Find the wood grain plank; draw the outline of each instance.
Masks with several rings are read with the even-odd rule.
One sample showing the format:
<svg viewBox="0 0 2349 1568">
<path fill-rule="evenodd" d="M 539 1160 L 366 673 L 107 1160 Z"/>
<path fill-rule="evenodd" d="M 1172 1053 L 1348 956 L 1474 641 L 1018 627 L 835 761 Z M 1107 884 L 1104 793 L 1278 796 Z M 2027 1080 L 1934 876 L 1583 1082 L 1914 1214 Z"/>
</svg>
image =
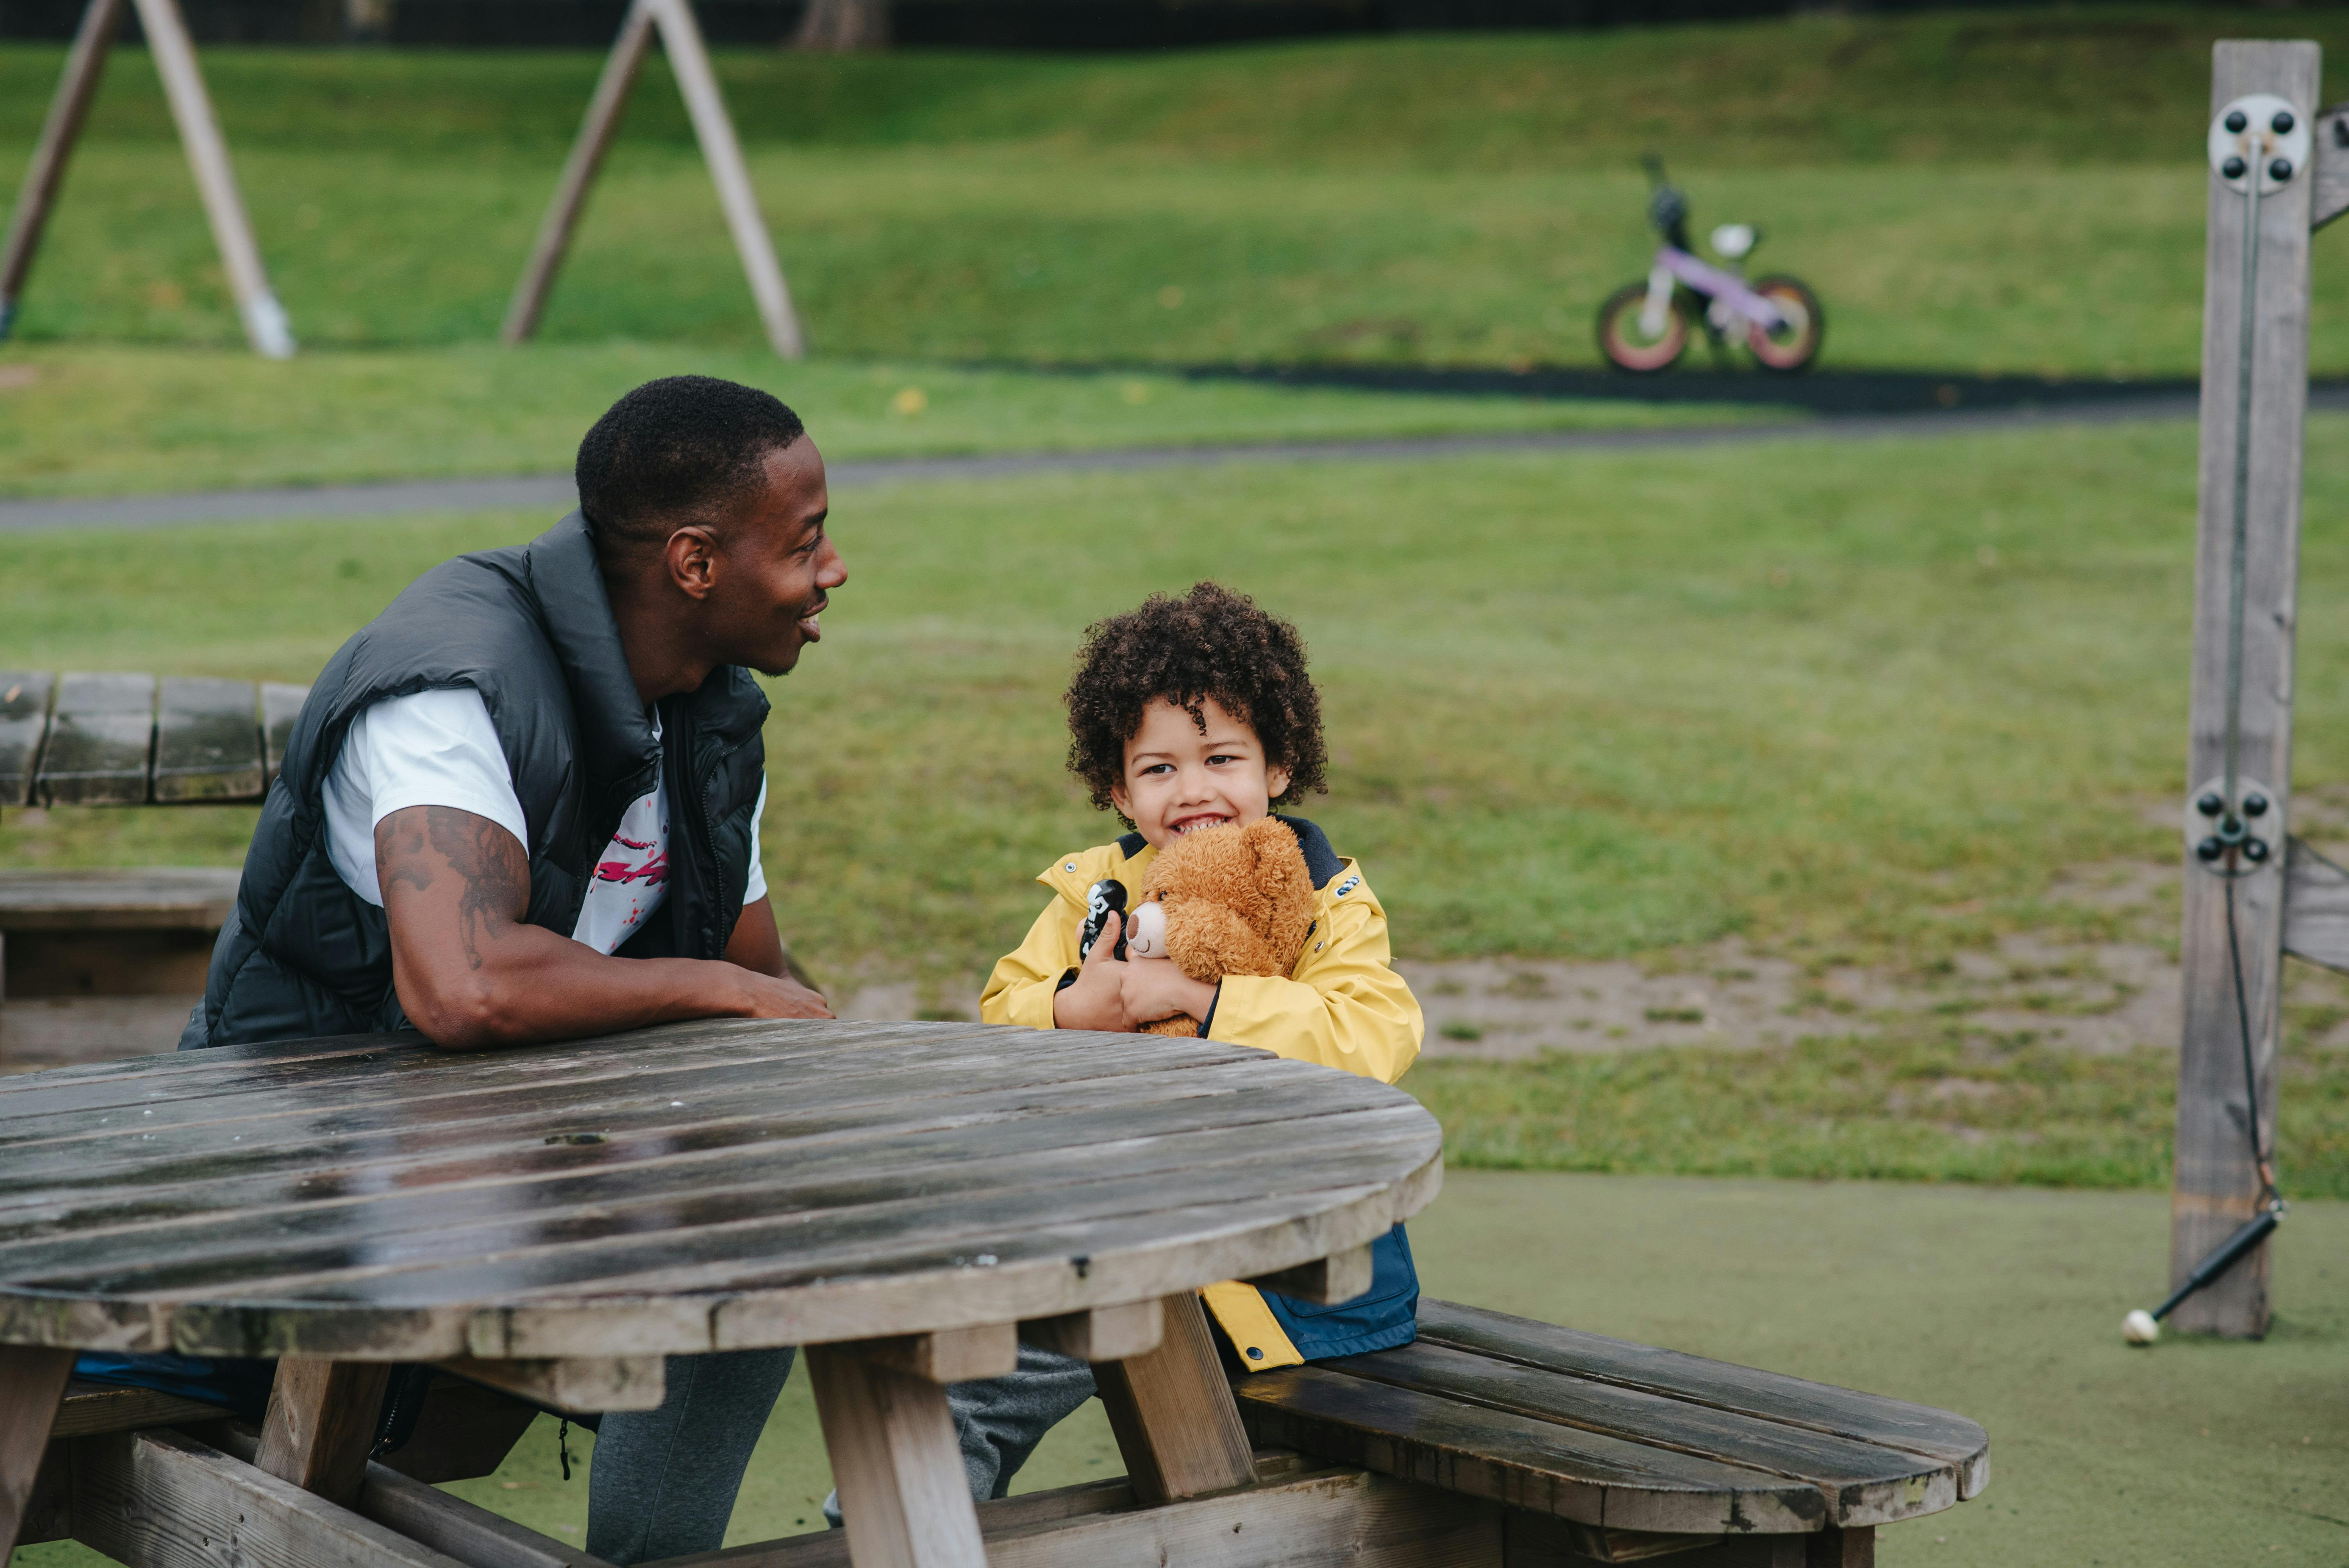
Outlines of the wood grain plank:
<svg viewBox="0 0 2349 1568">
<path fill-rule="evenodd" d="M 67 673 L 58 682 L 48 738 L 33 789 L 39 804 L 131 804 L 146 802 L 154 720 L 156 680 L 149 675 Z"/>
<path fill-rule="evenodd" d="M 2227 727 L 2230 586 L 2237 435 L 2247 419 L 2250 439 L 2240 680 L 2241 770 L 2269 792 L 2274 833 L 2291 823 L 2292 717 L 2310 302 L 2310 180 L 2296 180 L 2260 201 L 2260 253 L 2250 407 L 2238 407 L 2245 201 L 2213 175 L 2209 180 L 2193 661 L 2187 790 L 2223 773 Z M 2171 1263 L 2172 1285 L 2254 1213 L 2261 1184 L 2241 1126 L 2246 1104 L 2228 914 L 2231 889 L 2260 1090 L 2259 1120 L 2273 1128 L 2283 880 L 2282 854 L 2254 873 L 2231 882 L 2205 872 L 2181 841 L 2185 884 L 2183 919 L 2184 1019 L 2178 1085 Z M 2313 115 L 2321 75 L 2321 49 L 2307 42 L 2223 41 L 2215 46 L 2211 112 L 2245 93 L 2272 91 Z M 2269 1247 L 2264 1243 L 2220 1281 L 2186 1301 L 2169 1319 L 2175 1329 L 2254 1336 L 2266 1329 Z"/>
<path fill-rule="evenodd" d="M 1319 1365 L 1332 1372 L 1454 1401 L 1476 1410 L 1498 1410 L 1788 1477 L 1816 1487 L 1832 1502 L 1832 1522 L 1841 1525 L 1876 1525 L 1940 1511 L 1958 1501 L 1957 1464 L 1754 1417 L 1422 1342 L 1375 1354 L 1339 1358 Z"/>
<path fill-rule="evenodd" d="M 1498 1510 L 1436 1491 L 1354 1470 L 1299 1470 L 1292 1464 L 1286 1474 L 1261 1474 L 1257 1488 L 1145 1510 L 1135 1510 L 1130 1488 L 1112 1482 L 984 1502 L 977 1510 L 991 1568 L 1097 1568 L 1100 1564 L 1148 1563 L 1166 1568 L 1501 1568 Z M 848 1568 L 842 1532 L 824 1532 L 665 1561 L 652 1568 Z"/>
<path fill-rule="evenodd" d="M 893 1371 L 944 1384 L 1006 1377 L 1018 1369 L 1019 1337 L 1013 1325 L 1003 1323 L 853 1342 L 843 1347 Z"/>
<path fill-rule="evenodd" d="M 1247 1376 L 1235 1388 L 1249 1430 L 1257 1441 L 1293 1446 L 1323 1457 L 1525 1510 L 1611 1528 L 1705 1535 L 1733 1529 L 1742 1533 L 1800 1533 L 1826 1524 L 1830 1502 L 1816 1488 L 1784 1476 L 1500 1410 L 1470 1407 L 1437 1395 L 1354 1378 L 1310 1365 Z"/>
<path fill-rule="evenodd" d="M 1440 1130 L 1408 1097 L 1381 1085 L 1225 1046 L 962 1026 L 819 1025 L 662 1030 L 481 1061 L 395 1044 L 223 1058 L 217 1073 L 69 1077 L 9 1099 L 0 1135 L 48 1219 L 27 1221 L 8 1244 L 0 1335 L 31 1342 L 380 1360 L 654 1354 L 961 1328 L 1057 1315 L 1295 1264 L 1360 1245 L 1423 1202 L 1440 1180 Z M 546 1129 L 531 1150 L 580 1159 L 572 1168 L 480 1169 L 458 1194 L 355 1172 L 248 1217 L 250 1236 L 238 1237 L 225 1203 L 202 1208 L 211 1180 L 243 1181 L 303 1143 L 340 1136 L 403 1159 L 440 1119 L 472 1120 L 488 1099 L 508 1095 L 519 1125 Z M 678 1131 L 761 1103 L 781 1108 L 826 1100 L 851 1112 L 806 1138 L 684 1149 Z M 589 1098 L 656 1112 L 626 1148 L 567 1130 L 582 1077 Z M 115 1205 L 69 1282 L 50 1265 L 68 1260 L 83 1198 Z M 789 1212 L 754 1189 L 793 1179 L 764 1157 L 812 1173 Z M 1185 1093 L 1210 1075 L 1252 1075 L 1257 1093 Z M 149 1180 L 175 1196 L 142 1218 L 129 1209 Z M 912 1139 L 912 1155 L 871 1165 L 874 1149 Z M 1036 1104 L 972 1107 L 1008 1089 Z M 1250 1144 L 1285 1151 L 1268 1168 Z M 480 1205 L 452 1222 L 450 1203 Z"/>
<path fill-rule="evenodd" d="M 14 933 L 96 933 L 138 931 L 218 931 L 233 908 L 242 872 L 231 868 L 78 868 L 68 870 L 0 870 L 0 931 Z M 6 1101 L 12 1119 L 20 1106 L 37 1107 L 38 1099 Z"/>
<path fill-rule="evenodd" d="M 260 686 L 261 719 L 264 738 L 264 765 L 268 779 L 274 781 L 280 772 L 295 725 L 308 696 L 310 686 L 264 681 Z"/>
<path fill-rule="evenodd" d="M 171 1425 L 226 1416 L 225 1408 L 148 1388 L 76 1380 L 70 1383 L 51 1431 L 52 1440 L 152 1426 Z"/>
<path fill-rule="evenodd" d="M 340 1264 L 362 1244 L 377 1266 L 499 1253 L 628 1232 L 631 1213 L 657 1213 L 671 1232 L 954 1194 L 1045 1192 L 1101 1179 L 1168 1175 L 1167 1203 L 1193 1202 L 1277 1158 L 1262 1145 L 1263 1128 L 1281 1126 L 1288 1139 L 1278 1157 L 1301 1162 L 1411 1145 L 1426 1130 L 1407 1105 L 1349 1116 L 1286 1119 L 1232 1109 L 1235 1126 L 1216 1122 L 1221 1105 L 1151 1107 L 1145 1116 L 1113 1109 L 843 1140 L 825 1148 L 777 1140 L 691 1155 L 605 1162 L 533 1181 L 502 1173 L 445 1184 L 317 1191 L 308 1200 L 168 1218 L 150 1212 L 127 1222 L 98 1225 L 84 1212 L 9 1231 L 0 1244 L 0 1279 L 40 1284 L 82 1284 L 105 1277 L 110 1289 L 149 1291 L 241 1274 L 288 1276 Z M 119 1257 L 135 1272 L 93 1274 Z"/>
<path fill-rule="evenodd" d="M 1197 1295 L 1185 1291 L 1161 1301 L 1162 1337 L 1157 1346 L 1142 1355 L 1095 1365 L 1098 1390 L 1138 1498 L 1149 1505 L 1250 1484 L 1255 1475 L 1252 1451 Z"/>
<path fill-rule="evenodd" d="M 1089 1361 L 1120 1360 L 1146 1354 L 1157 1348 L 1164 1337 L 1163 1300 L 1155 1298 L 1143 1302 L 1123 1304 L 1019 1323 L 1019 1340 L 1059 1354 Z"/>
<path fill-rule="evenodd" d="M 624 1410 L 658 1409 L 665 1396 L 665 1357 L 653 1355 L 542 1359 L 508 1359 L 453 1358 L 439 1363 L 443 1370 L 569 1415 Z"/>
<path fill-rule="evenodd" d="M 259 799 L 265 784 L 262 738 L 256 714 L 254 689 L 251 682 L 208 678 L 165 676 L 160 684 L 151 796 L 157 803 Z"/>
<path fill-rule="evenodd" d="M 485 1091 L 469 1107 L 460 1097 L 402 1112 L 336 1113 L 331 1107 L 282 1125 L 225 1116 L 194 1125 L 173 1118 L 169 1106 L 119 1107 L 96 1116 L 88 1136 L 18 1143 L 9 1163 L 19 1186 L 0 1198 L 1 1236 L 47 1213 L 79 1215 L 75 1228 L 94 1232 L 108 1224 L 109 1204 L 122 1208 L 124 1220 L 180 1217 L 211 1208 L 254 1213 L 272 1204 L 386 1193 L 393 1189 L 555 1180 L 577 1173 L 648 1172 L 668 1166 L 788 1158 L 851 1157 L 855 1149 L 958 1151 L 967 1146 L 1013 1149 L 1088 1141 L 1108 1128 L 1135 1137 L 1286 1120 L 1311 1121 L 1392 1112 L 1396 1099 L 1329 1101 L 1315 1082 L 1260 1074 L 1244 1063 L 1167 1074 L 1072 1078 L 1061 1083 L 943 1093 L 883 1081 L 857 1093 L 812 1094 L 801 1104 L 770 1067 L 756 1066 L 700 1086 L 684 1105 L 630 1079 L 539 1101 Z M 237 1157 L 224 1174 L 220 1145 Z"/>
<path fill-rule="evenodd" d="M 54 1420 L 64 1397 L 75 1357 L 71 1351 L 0 1345 L 0 1563 L 5 1562 L 33 1509 L 36 1484 L 47 1453 Z"/>
<path fill-rule="evenodd" d="M 1271 1274 L 1254 1278 L 1244 1282 L 1258 1288 L 1314 1304 L 1335 1306 L 1365 1295 L 1371 1286 L 1374 1269 L 1370 1247 L 1364 1245 L 1331 1258 L 1320 1259 Z"/>
<path fill-rule="evenodd" d="M 337 1504 L 347 1505 L 357 1498 L 391 1368 L 384 1363 L 338 1362 L 288 1356 L 278 1362 L 254 1464 L 262 1471 Z"/>
<path fill-rule="evenodd" d="M 1423 1296 L 1417 1312 L 1421 1342 L 1690 1401 L 1855 1440 L 1933 1458 L 1959 1467 L 1961 1499 L 1984 1490 L 1989 1480 L 1988 1436 L 1981 1426 L 1961 1416 L 1929 1407 Z"/>
<path fill-rule="evenodd" d="M 48 726 L 48 704 L 54 680 L 47 673 L 0 671 L 0 807 L 26 805 L 32 798 L 33 783 Z"/>
<path fill-rule="evenodd" d="M 1058 1223 L 1029 1232 L 991 1267 L 977 1264 L 955 1234 L 856 1243 L 829 1251 L 795 1250 L 751 1280 L 738 1262 L 701 1268 L 661 1267 L 497 1301 L 128 1302 L 11 1285 L 0 1288 L 0 1339 L 135 1351 L 173 1349 L 194 1354 L 306 1354 L 346 1358 L 438 1359 L 464 1353 L 496 1357 L 692 1352 L 813 1343 L 1045 1315 L 1184 1289 L 1355 1245 L 1418 1211 L 1440 1186 L 1441 1161 L 1432 1151 L 1426 1163 L 1402 1180 Z"/>
<path fill-rule="evenodd" d="M 73 1443 L 74 1518 L 77 1539 L 129 1568 L 464 1568 L 468 1566 L 173 1430 L 162 1429 L 78 1439 Z"/>
<path fill-rule="evenodd" d="M 360 1516 L 474 1568 L 605 1568 L 602 1561 L 385 1466 L 370 1462 L 356 1511 Z"/>
<path fill-rule="evenodd" d="M 944 1388 L 936 1382 L 883 1366 L 852 1348 L 814 1346 L 804 1352 L 855 1568 L 986 1568 L 987 1559 Z"/>
<path fill-rule="evenodd" d="M 2349 871 L 2329 860 L 2294 836 L 2287 843 L 2286 879 L 2281 942 L 2284 953 L 2329 968 L 2349 972 Z"/>
</svg>

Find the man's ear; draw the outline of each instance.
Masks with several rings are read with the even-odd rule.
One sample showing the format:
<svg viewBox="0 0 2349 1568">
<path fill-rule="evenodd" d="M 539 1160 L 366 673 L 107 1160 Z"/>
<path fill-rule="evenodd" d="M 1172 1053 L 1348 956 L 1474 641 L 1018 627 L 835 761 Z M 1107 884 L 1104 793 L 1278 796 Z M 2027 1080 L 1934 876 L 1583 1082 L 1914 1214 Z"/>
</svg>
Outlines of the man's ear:
<svg viewBox="0 0 2349 1568">
<path fill-rule="evenodd" d="M 667 538 L 663 549 L 663 562 L 670 581 L 688 596 L 698 600 L 707 597 L 715 588 L 719 573 L 719 552 L 714 537 L 707 528 L 696 525 L 678 529 Z"/>
<path fill-rule="evenodd" d="M 1267 775 L 1268 800 L 1278 801 L 1287 794 L 1291 779 L 1291 771 L 1287 766 L 1276 765 L 1268 769 Z"/>
</svg>

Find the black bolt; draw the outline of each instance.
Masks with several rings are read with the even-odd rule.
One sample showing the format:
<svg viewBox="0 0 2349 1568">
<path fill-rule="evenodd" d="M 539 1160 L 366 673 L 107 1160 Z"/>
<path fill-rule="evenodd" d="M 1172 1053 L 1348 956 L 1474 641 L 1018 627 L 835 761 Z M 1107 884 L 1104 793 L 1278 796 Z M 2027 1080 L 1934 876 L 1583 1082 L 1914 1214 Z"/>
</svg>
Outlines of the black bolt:
<svg viewBox="0 0 2349 1568">
<path fill-rule="evenodd" d="M 2209 791 L 2203 794 L 2196 803 L 2198 811 L 2206 817 L 2215 818 L 2224 810 L 2224 801 L 2217 791 Z"/>
<path fill-rule="evenodd" d="M 2223 852 L 2223 847 L 2216 836 L 2204 839 L 2196 848 L 2196 852 L 2199 860 L 2206 863 L 2216 862 Z"/>
<path fill-rule="evenodd" d="M 2245 817 L 2257 818 L 2263 816 L 2269 809 L 2270 801 L 2262 795 L 2254 793 L 2246 797 L 2241 807 Z"/>
<path fill-rule="evenodd" d="M 2241 109 L 2230 111 L 2224 121 L 2225 129 L 2231 133 L 2240 133 L 2246 129 L 2249 122 L 2247 117 Z"/>
<path fill-rule="evenodd" d="M 2223 177 L 2230 181 L 2241 178 L 2246 171 L 2247 164 L 2240 157 L 2229 157 L 2221 165 L 2221 172 Z"/>
<path fill-rule="evenodd" d="M 2254 864 L 2263 862 L 2269 852 L 2266 841 L 2254 838 L 2247 841 L 2242 849 L 2243 855 Z"/>
<path fill-rule="evenodd" d="M 2278 135 L 2287 135 L 2292 130 L 2295 121 L 2291 112 L 2287 110 L 2280 110 L 2273 117 L 2271 122 L 2272 130 Z"/>
<path fill-rule="evenodd" d="M 2288 160 L 2278 158 L 2271 162 L 2267 171 L 2270 178 L 2279 183 L 2286 182 L 2291 179 L 2293 171 L 2292 166 Z"/>
</svg>

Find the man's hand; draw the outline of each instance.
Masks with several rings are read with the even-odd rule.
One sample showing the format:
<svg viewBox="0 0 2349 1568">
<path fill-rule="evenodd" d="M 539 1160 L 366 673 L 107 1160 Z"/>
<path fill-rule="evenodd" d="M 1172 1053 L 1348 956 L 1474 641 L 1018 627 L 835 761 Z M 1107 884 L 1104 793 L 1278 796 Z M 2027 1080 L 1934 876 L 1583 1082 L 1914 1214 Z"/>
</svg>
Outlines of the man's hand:
<svg viewBox="0 0 2349 1568">
<path fill-rule="evenodd" d="M 1158 960 L 1121 960 L 1113 956 L 1124 921 L 1122 913 L 1111 912 L 1080 970 L 1078 978 L 1054 996 L 1054 1021 L 1057 1027 L 1132 1033 L 1146 1024 L 1183 1013 L 1202 1023 L 1213 1006 L 1217 988 L 1188 978 L 1173 962 Z"/>
<path fill-rule="evenodd" d="M 395 987 L 403 1010 L 421 1032 L 445 1048 L 465 1049 L 605 1034 L 657 1023 L 715 1016 L 778 1017 L 830 1016 L 820 997 L 785 975 L 760 972 L 733 962 L 609 957 L 553 931 L 523 923 L 531 884 L 523 847 L 502 825 L 452 807 L 419 806 L 391 813 L 375 827 L 378 877 L 389 927 Z M 781 966 L 781 944 L 768 913 L 765 937 Z M 732 942 L 756 942 L 739 921 Z"/>
<path fill-rule="evenodd" d="M 750 1009 L 740 1016 L 761 1017 L 833 1018 L 823 997 L 794 975 L 773 915 L 770 897 L 763 896 L 742 908 L 724 954 L 727 963 L 745 972 L 745 980 L 755 984 Z"/>
</svg>

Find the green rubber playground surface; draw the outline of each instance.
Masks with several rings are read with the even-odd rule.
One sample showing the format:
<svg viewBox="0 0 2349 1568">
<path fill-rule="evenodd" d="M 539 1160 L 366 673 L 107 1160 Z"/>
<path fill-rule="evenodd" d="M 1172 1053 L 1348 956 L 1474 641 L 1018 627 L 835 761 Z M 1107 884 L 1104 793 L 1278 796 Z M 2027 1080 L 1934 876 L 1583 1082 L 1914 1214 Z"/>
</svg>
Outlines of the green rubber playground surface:
<svg viewBox="0 0 2349 1568">
<path fill-rule="evenodd" d="M 2349 1471 L 2349 1204 L 2302 1202 L 2276 1243 L 2276 1329 L 2264 1344 L 2168 1341 L 2148 1351 L 2123 1347 L 2117 1324 L 2129 1306 L 2152 1305 L 2166 1277 L 2167 1200 L 2155 1194 L 1454 1171 L 1437 1202 L 1412 1225 L 1414 1250 L 1429 1295 L 1950 1408 L 1981 1421 L 1991 1434 L 1992 1486 L 1973 1502 L 1880 1532 L 1878 1560 L 1889 1568 L 2336 1568 L 2349 1553 L 2341 1478 Z M 728 1537 L 736 1543 L 818 1528 L 829 1477 L 803 1374 L 795 1372 L 755 1457 Z M 562 1540 L 584 1542 L 587 1483 L 559 1477 L 554 1423 L 543 1419 L 496 1476 L 449 1489 Z M 1096 1402 L 1048 1439 L 1016 1490 L 1061 1485 L 1123 1472 Z M 67 1568 L 103 1562 L 82 1547 L 60 1544 L 20 1550 L 15 1568 Z M 592 1452 L 592 1439 L 573 1431 L 574 1455 Z"/>
</svg>

